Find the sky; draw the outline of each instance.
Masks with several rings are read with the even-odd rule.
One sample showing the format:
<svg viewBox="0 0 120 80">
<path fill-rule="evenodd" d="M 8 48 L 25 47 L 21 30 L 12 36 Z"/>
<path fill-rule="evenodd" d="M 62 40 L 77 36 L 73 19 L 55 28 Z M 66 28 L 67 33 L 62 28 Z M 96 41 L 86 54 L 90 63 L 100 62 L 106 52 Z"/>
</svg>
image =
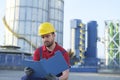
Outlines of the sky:
<svg viewBox="0 0 120 80">
<path fill-rule="evenodd" d="M 64 44 L 63 42 L 63 46 L 65 49 L 69 49 L 71 48 L 70 43 L 70 21 L 73 19 L 81 19 L 83 23 L 87 24 L 90 21 L 97 21 L 98 25 L 97 30 L 98 28 L 98 37 L 102 38 L 103 36 L 104 38 L 104 28 L 105 26 L 104 21 L 107 20 L 120 20 L 120 0 L 64 0 L 64 33 L 63 38 L 64 38 L 63 40 Z M 3 15 L 4 17 L 5 11 L 5 0 L 0 0 L 0 44 L 1 46 L 4 42 L 4 26 L 2 20 Z M 98 57 L 101 58 L 105 58 L 104 47 L 104 45 L 100 42 L 98 42 L 98 47 L 97 45 L 98 51 Z"/>
</svg>

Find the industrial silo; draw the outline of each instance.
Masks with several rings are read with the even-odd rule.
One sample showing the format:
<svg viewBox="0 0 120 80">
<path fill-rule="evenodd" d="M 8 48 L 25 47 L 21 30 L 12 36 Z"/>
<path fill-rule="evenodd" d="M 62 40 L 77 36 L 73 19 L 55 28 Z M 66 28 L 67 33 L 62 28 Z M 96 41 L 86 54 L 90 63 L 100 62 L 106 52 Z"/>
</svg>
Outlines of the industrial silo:
<svg viewBox="0 0 120 80">
<path fill-rule="evenodd" d="M 105 23 L 105 47 L 106 61 L 106 65 L 109 67 L 107 68 L 117 69 L 115 68 L 120 68 L 120 21 L 118 21 L 106 20 Z"/>
<path fill-rule="evenodd" d="M 97 25 L 98 27 L 97 21 L 91 21 L 87 23 L 87 50 L 85 54 L 85 60 L 84 61 L 86 66 L 88 66 L 92 68 L 92 67 L 95 68 L 96 72 L 97 70 L 97 65 L 98 61 L 97 54 Z"/>
<path fill-rule="evenodd" d="M 23 51 L 32 53 L 34 50 L 36 48 L 41 45 L 42 45 L 42 43 L 41 39 L 38 35 L 38 27 L 40 24 L 40 23 L 48 21 L 49 22 L 53 23 L 56 29 L 56 35 L 57 35 L 56 40 L 62 47 L 63 43 L 63 29 L 64 7 L 64 0 L 6 0 L 6 11 L 5 15 L 4 22 L 6 28 L 5 33 L 5 45 L 7 45 L 20 46 Z"/>
<path fill-rule="evenodd" d="M 91 21 L 87 23 L 87 50 L 86 57 L 88 57 L 91 58 L 89 57 L 96 58 L 97 56 L 97 27 L 98 25 L 96 21 Z"/>
</svg>

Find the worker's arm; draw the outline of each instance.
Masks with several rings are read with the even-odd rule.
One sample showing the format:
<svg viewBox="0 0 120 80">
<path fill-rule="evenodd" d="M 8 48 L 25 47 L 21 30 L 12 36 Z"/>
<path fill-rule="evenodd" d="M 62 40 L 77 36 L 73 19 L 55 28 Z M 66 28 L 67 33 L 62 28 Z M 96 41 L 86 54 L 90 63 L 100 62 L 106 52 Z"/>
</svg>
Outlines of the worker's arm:
<svg viewBox="0 0 120 80">
<path fill-rule="evenodd" d="M 59 80 L 68 80 L 69 73 L 69 69 L 65 70 L 62 74 L 63 75 L 59 77 Z"/>
</svg>

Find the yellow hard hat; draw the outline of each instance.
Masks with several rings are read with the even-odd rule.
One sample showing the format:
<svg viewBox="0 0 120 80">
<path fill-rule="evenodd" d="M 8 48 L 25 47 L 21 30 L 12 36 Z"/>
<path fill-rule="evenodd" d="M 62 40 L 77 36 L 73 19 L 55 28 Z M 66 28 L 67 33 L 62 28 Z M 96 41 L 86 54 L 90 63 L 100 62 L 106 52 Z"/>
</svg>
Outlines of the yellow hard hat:
<svg viewBox="0 0 120 80">
<path fill-rule="evenodd" d="M 41 35 L 39 36 L 47 34 L 54 32 L 55 32 L 55 28 L 54 27 L 51 23 L 47 22 L 42 23 L 39 27 L 38 31 L 38 35 Z"/>
</svg>

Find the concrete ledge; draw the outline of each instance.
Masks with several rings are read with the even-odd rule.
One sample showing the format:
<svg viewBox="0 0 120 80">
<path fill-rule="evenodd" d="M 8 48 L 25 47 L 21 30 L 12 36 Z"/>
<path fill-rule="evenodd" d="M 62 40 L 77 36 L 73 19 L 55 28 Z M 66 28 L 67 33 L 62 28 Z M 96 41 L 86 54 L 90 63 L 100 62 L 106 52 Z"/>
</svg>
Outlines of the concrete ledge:
<svg viewBox="0 0 120 80">
<path fill-rule="evenodd" d="M 95 72 L 96 73 L 97 72 L 97 68 L 70 68 L 70 72 Z"/>
<path fill-rule="evenodd" d="M 99 72 L 97 73 L 101 73 L 110 74 L 120 74 L 120 69 L 101 69 L 97 71 Z"/>
</svg>

